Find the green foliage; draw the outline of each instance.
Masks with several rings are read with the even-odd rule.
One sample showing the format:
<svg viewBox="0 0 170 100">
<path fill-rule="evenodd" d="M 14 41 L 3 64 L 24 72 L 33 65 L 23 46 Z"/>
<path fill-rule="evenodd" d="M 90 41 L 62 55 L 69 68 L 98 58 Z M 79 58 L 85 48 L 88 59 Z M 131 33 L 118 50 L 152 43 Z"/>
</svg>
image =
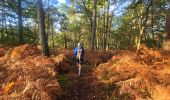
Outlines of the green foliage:
<svg viewBox="0 0 170 100">
<path fill-rule="evenodd" d="M 116 85 L 114 84 L 109 85 L 111 84 L 104 84 L 101 89 L 103 92 L 105 94 L 109 96 L 113 94 L 111 93 L 115 90 L 113 89 L 116 89 Z"/>
<path fill-rule="evenodd" d="M 70 80 L 67 75 L 58 75 L 58 79 L 59 83 L 61 86 L 61 87 L 65 87 L 69 86 Z"/>
<path fill-rule="evenodd" d="M 96 49 L 103 49 L 104 41 L 104 37 L 107 29 L 107 43 L 108 49 L 127 49 L 131 48 L 136 47 L 138 39 L 139 41 L 139 34 L 142 26 L 144 26 L 144 30 L 141 37 L 141 43 L 145 44 L 149 47 L 161 48 L 163 43 L 165 30 L 166 20 L 166 11 L 168 7 L 168 0 L 154 0 L 149 8 L 147 13 L 147 8 L 151 0 L 125 0 L 127 1 L 121 0 L 110 1 L 110 8 L 107 12 L 107 6 L 106 0 L 97 0 L 97 28 L 95 44 Z M 49 0 L 49 3 L 47 0 L 43 2 L 45 14 L 45 18 L 46 32 L 48 35 L 48 40 L 50 47 L 54 43 L 56 47 L 63 48 L 63 47 L 72 48 L 79 42 L 83 42 L 86 48 L 90 47 L 90 41 L 92 21 L 92 0 L 70 0 L 66 1 L 66 4 L 58 4 L 53 1 Z M 4 43 L 11 44 L 18 44 L 18 29 L 17 4 L 17 0 L 6 0 L 0 3 L 0 10 L 1 14 L 0 23 L 0 41 Z M 38 43 L 39 40 L 37 16 L 36 13 L 36 9 L 34 0 L 22 0 L 22 7 L 23 29 L 24 39 L 26 43 Z M 106 28 L 107 24 L 108 19 L 108 29 Z M 123 12 L 123 14 L 118 14 L 119 12 Z M 144 24 L 146 19 L 147 19 L 146 24 Z"/>
<path fill-rule="evenodd" d="M 131 99 L 131 94 L 129 93 L 125 93 L 119 96 L 121 97 L 118 97 L 122 100 L 131 100 L 132 98 Z"/>
<path fill-rule="evenodd" d="M 120 29 L 118 33 L 126 33 L 123 35 L 125 39 L 124 38 L 125 43 L 129 43 L 131 47 L 135 46 L 136 44 L 136 40 L 140 31 L 140 26 L 139 28 L 140 23 L 142 26 L 145 20 L 146 20 L 146 16 L 148 16 L 147 22 L 145 26 L 144 27 L 144 31 L 141 38 L 143 44 L 145 44 L 149 47 L 154 47 L 158 48 L 162 47 L 163 41 L 163 35 L 165 32 L 165 21 L 166 13 L 165 13 L 167 2 L 166 4 L 166 0 L 158 1 L 160 0 L 153 0 L 153 2 L 151 5 L 151 6 L 148 11 L 148 15 L 146 15 L 146 8 L 149 4 L 148 5 L 149 1 L 145 1 L 139 0 L 141 2 L 133 3 L 132 3 L 126 10 L 124 14 L 121 19 L 121 24 L 119 29 Z M 127 39 L 131 41 L 128 42 L 126 41 Z"/>
<path fill-rule="evenodd" d="M 101 79 L 103 80 L 107 80 L 116 75 L 117 75 L 117 73 L 110 71 L 105 71 L 105 73 L 102 77 Z"/>
</svg>

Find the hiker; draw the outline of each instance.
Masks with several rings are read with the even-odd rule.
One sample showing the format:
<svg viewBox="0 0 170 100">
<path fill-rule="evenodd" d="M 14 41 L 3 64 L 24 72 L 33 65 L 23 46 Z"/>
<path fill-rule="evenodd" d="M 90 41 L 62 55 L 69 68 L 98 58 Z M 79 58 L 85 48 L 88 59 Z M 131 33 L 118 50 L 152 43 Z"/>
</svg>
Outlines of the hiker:
<svg viewBox="0 0 170 100">
<path fill-rule="evenodd" d="M 82 75 L 81 74 L 81 69 L 83 61 L 84 51 L 84 49 L 81 43 L 78 43 L 78 45 L 74 50 L 74 55 L 76 56 L 78 68 L 78 76 Z"/>
</svg>

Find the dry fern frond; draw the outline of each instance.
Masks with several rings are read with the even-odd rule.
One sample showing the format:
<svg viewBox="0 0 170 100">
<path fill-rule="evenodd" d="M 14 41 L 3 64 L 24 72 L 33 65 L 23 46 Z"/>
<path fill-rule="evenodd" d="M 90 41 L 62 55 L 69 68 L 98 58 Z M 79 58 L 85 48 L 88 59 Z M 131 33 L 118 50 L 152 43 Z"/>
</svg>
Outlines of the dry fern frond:
<svg viewBox="0 0 170 100">
<path fill-rule="evenodd" d="M 12 87 L 14 84 L 14 82 L 11 82 L 7 84 L 3 89 L 2 94 L 7 95 L 9 91 Z"/>
</svg>

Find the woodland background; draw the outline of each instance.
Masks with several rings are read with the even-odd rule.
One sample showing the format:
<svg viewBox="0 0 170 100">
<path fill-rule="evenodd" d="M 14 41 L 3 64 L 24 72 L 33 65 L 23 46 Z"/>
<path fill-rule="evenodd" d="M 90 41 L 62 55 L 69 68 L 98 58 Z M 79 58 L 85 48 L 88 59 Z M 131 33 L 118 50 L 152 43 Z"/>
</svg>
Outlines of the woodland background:
<svg viewBox="0 0 170 100">
<path fill-rule="evenodd" d="M 55 0 L 42 0 L 43 8 L 45 13 L 44 13 L 45 32 L 46 30 L 47 38 L 45 41 L 47 41 L 50 48 L 74 48 L 78 42 L 83 42 L 85 48 L 98 49 L 124 49 L 135 48 L 139 49 L 140 44 L 144 44 L 149 47 L 159 48 L 163 48 L 163 42 L 165 39 L 167 31 L 168 33 L 169 19 L 168 14 L 169 16 L 169 2 L 166 0 L 68 0 L 64 3 L 60 3 Z M 29 43 L 40 44 L 40 35 L 38 31 L 38 21 L 39 17 L 36 8 L 36 4 L 35 0 L 1 0 L 0 5 L 0 42 L 6 44 L 17 45 L 15 44 Z"/>
</svg>

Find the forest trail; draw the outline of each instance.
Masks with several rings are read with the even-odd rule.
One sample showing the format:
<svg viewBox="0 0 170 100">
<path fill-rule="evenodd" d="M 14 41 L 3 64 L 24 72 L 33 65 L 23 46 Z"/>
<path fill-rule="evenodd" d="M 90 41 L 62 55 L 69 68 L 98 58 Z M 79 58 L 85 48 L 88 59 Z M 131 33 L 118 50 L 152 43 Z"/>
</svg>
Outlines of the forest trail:
<svg viewBox="0 0 170 100">
<path fill-rule="evenodd" d="M 90 65 L 84 64 L 82 69 L 82 73 L 81 77 L 78 77 L 78 70 L 76 65 L 72 66 L 70 71 L 66 74 L 62 74 L 59 79 L 59 82 L 61 86 L 64 90 L 65 94 L 61 95 L 62 96 L 57 99 L 61 100 L 103 100 L 104 98 L 103 94 L 102 96 L 102 90 L 101 92 L 99 87 L 102 87 L 100 86 L 99 86 L 97 78 L 93 75 L 93 71 L 95 68 L 95 67 Z"/>
<path fill-rule="evenodd" d="M 140 50 L 139 54 L 135 57 L 133 57 L 134 53 L 135 52 L 123 51 L 118 55 L 114 55 L 113 53 L 113 57 L 110 60 L 105 63 L 101 62 L 98 62 L 99 66 L 96 67 L 95 68 L 93 64 L 84 64 L 82 70 L 82 76 L 78 78 L 78 71 L 76 67 L 76 64 L 71 65 L 69 69 L 70 69 L 68 73 L 63 74 L 58 77 L 60 85 L 64 91 L 63 95 L 59 96 L 59 100 L 134 100 L 138 98 L 147 99 L 152 98 L 153 100 L 157 100 L 154 98 L 159 98 L 159 100 L 170 100 L 164 97 L 168 97 L 170 92 L 169 89 L 169 57 L 164 55 L 170 55 L 166 53 L 168 52 L 159 52 L 145 48 Z M 165 91 L 163 95 L 165 96 L 160 95 L 161 91 Z M 165 83 L 167 85 L 165 85 L 161 83 Z M 100 57 L 95 57 L 98 58 Z"/>
<path fill-rule="evenodd" d="M 73 55 L 71 50 L 60 50 L 54 55 L 50 57 L 45 57 L 41 55 L 41 51 L 37 46 L 33 45 L 26 44 L 16 47 L 4 49 L 4 47 L 0 48 L 2 54 L 0 54 L 0 70 L 2 75 L 0 77 L 0 99 L 7 98 L 17 99 L 21 100 L 27 98 L 42 98 L 45 100 L 101 100 L 106 96 L 100 90 L 103 85 L 99 82 L 95 74 L 93 73 L 97 67 L 93 67 L 109 60 L 112 55 L 111 53 L 106 53 L 102 51 L 98 52 L 97 51 L 92 54 L 90 51 L 86 50 L 84 62 L 82 68 L 82 76 L 78 78 L 78 71 L 75 57 Z M 60 74 L 60 67 L 63 72 Z"/>
<path fill-rule="evenodd" d="M 71 50 L 60 50 L 57 54 L 50 57 L 46 57 L 42 56 L 40 51 L 36 46 L 27 44 L 16 47 L 8 49 L 1 48 L 0 67 L 0 100 L 6 100 L 6 98 L 12 100 L 16 99 L 20 100 L 33 98 L 35 100 L 134 100 L 138 99 L 145 100 L 170 100 L 170 52 L 161 51 L 145 48 L 141 49 L 136 56 L 134 51 L 125 50 L 120 52 L 110 51 L 105 52 L 103 51 L 98 51 L 91 53 L 90 51 L 86 50 L 84 61 L 82 68 L 82 76 L 78 78 L 78 71 L 75 58 L 73 55 Z"/>
</svg>

